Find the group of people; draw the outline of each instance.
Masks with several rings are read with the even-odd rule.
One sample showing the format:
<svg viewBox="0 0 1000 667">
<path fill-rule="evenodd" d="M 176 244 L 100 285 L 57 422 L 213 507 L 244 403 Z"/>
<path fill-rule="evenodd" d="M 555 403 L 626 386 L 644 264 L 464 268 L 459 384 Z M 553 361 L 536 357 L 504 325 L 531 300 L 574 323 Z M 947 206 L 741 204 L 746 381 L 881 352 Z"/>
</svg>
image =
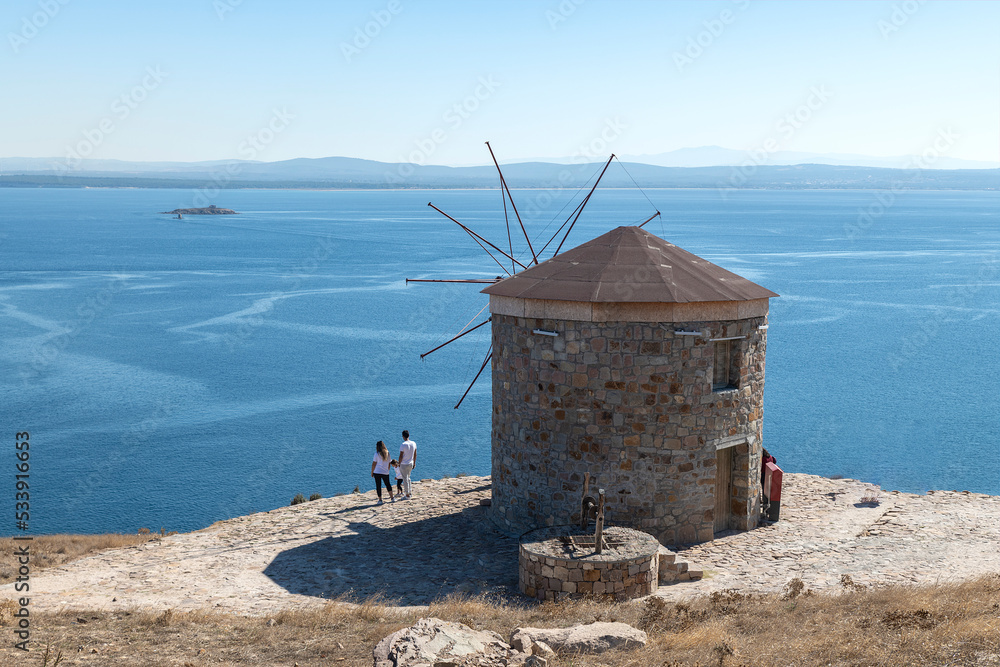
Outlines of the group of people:
<svg viewBox="0 0 1000 667">
<path fill-rule="evenodd" d="M 383 504 L 382 493 L 383 484 L 389 496 L 390 502 L 395 502 L 397 495 L 403 500 L 411 499 L 411 485 L 410 476 L 416 462 L 416 445 L 410 438 L 408 430 L 402 430 L 403 441 L 400 447 L 398 459 L 390 459 L 388 448 L 383 441 L 379 440 L 376 444 L 376 452 L 373 459 L 371 474 L 375 481 L 378 498 L 378 504 Z M 393 468 L 395 472 L 396 484 L 397 489 L 394 495 L 389 473 Z"/>
</svg>

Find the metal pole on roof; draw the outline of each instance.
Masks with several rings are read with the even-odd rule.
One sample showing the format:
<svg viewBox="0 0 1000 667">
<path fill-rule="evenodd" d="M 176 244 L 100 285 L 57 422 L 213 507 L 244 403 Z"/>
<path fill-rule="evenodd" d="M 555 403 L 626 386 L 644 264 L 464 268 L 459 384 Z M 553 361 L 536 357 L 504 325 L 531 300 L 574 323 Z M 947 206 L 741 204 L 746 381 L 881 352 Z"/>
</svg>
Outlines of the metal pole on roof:
<svg viewBox="0 0 1000 667">
<path fill-rule="evenodd" d="M 523 268 L 528 268 L 483 237 L 476 233 L 468 227 L 429 202 L 428 206 L 434 209 L 457 224 L 471 236 L 502 268 L 509 275 L 513 274 L 505 268 L 489 251 L 482 243 L 485 243 L 504 256 L 514 261 Z"/>
<path fill-rule="evenodd" d="M 568 216 L 567 218 L 553 234 L 538 253 L 542 255 L 549 245 L 555 240 L 570 221 L 585 203 L 585 201 L 581 201 Z"/>
<path fill-rule="evenodd" d="M 612 153 L 608 160 L 590 191 L 584 199 L 579 208 L 577 214 L 556 250 L 554 255 L 558 255 L 561 248 L 583 211 L 584 207 L 593 193 L 610 164 L 615 157 Z"/>
<path fill-rule="evenodd" d="M 535 264 L 539 264 L 537 256 L 533 248 L 529 237 L 525 229 L 516 207 L 496 158 L 488 141 L 486 143 L 492 158 L 500 175 L 501 184 L 507 195 L 510 200 L 513 211 L 514 211 L 526 240 Z"/>
<path fill-rule="evenodd" d="M 639 225 L 638 226 L 639 228 L 643 228 L 642 227 L 653 219 L 661 215 L 659 211 L 655 211 L 657 212 L 655 214 L 651 216 Z"/>
<path fill-rule="evenodd" d="M 454 341 L 479 328 L 490 322 L 492 318 L 488 318 L 487 320 L 474 327 L 463 332 L 425 353 L 420 355 L 421 359 Z"/>
<path fill-rule="evenodd" d="M 491 359 L 492 349 L 492 344 L 491 344 L 485 359 L 480 369 L 459 401 L 454 407 L 455 410 L 460 406 L 464 399 L 472 388 Z"/>
<path fill-rule="evenodd" d="M 501 188 L 500 188 L 505 219 L 505 225 L 507 233 L 509 246 L 509 252 L 512 258 L 514 254 L 513 249 L 511 231 L 510 233 L 509 217 L 506 204 L 507 203 L 507 199 L 503 185 L 502 174 L 500 174 L 501 178 Z M 515 273 L 516 269 L 512 259 L 512 269 L 511 273 Z"/>
</svg>

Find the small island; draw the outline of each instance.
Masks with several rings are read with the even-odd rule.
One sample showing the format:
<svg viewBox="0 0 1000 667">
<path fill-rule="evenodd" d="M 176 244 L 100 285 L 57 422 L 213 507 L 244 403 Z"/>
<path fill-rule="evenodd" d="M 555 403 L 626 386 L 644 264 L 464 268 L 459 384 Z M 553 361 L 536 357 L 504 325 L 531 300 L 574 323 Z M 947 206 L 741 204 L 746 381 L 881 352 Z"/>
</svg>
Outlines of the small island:
<svg viewBox="0 0 1000 667">
<path fill-rule="evenodd" d="M 186 214 L 193 215 L 230 214 L 238 214 L 237 212 L 231 209 L 219 208 L 215 205 L 211 205 L 203 208 L 189 208 L 177 209 L 167 212 L 162 212 L 163 214 L 180 215 Z"/>
</svg>

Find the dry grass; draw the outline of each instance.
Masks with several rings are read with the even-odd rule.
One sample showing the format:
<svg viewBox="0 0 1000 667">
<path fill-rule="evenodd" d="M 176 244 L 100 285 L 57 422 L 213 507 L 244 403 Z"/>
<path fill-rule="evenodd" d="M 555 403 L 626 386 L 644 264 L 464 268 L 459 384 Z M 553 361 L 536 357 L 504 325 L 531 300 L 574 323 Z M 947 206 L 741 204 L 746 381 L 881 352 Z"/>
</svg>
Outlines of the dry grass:
<svg viewBox="0 0 1000 667">
<path fill-rule="evenodd" d="M 562 656 L 549 664 L 561 667 L 717 666 L 838 665 L 846 666 L 953 665 L 1000 665 L 1000 576 L 995 575 L 964 583 L 916 588 L 895 587 L 867 591 L 850 585 L 837 595 L 813 594 L 792 585 L 784 595 L 750 596 L 728 591 L 685 604 L 666 603 L 656 598 L 634 603 L 614 604 L 589 600 L 536 604 L 523 600 L 453 597 L 434 603 L 429 611 L 396 609 L 379 600 L 369 600 L 357 607 L 334 602 L 318 609 L 281 612 L 267 619 L 203 612 L 79 612 L 33 616 L 35 649 L 48 643 L 64 652 L 62 665 L 301 665 L 371 665 L 371 649 L 383 637 L 428 615 L 495 631 L 505 637 L 517 626 L 557 627 L 597 620 L 626 622 L 648 631 L 650 643 L 641 650 L 592 656 Z M 43 664 L 40 649 L 29 662 L 6 642 L 0 648 L 1 664 Z M 0 608 L 0 625 L 10 625 L 9 609 Z"/>
<path fill-rule="evenodd" d="M 159 539 L 162 534 L 146 531 L 136 535 L 114 534 L 88 535 L 54 535 L 34 537 L 31 542 L 16 542 L 11 537 L 0 537 L 0 553 L 7 555 L 14 554 L 17 546 L 30 545 L 31 563 L 31 572 L 35 573 L 46 568 L 58 566 L 77 559 L 110 549 L 139 545 L 154 539 Z M 16 576 L 16 564 L 13 558 L 5 557 L 0 560 L 0 584 L 10 583 Z"/>
</svg>

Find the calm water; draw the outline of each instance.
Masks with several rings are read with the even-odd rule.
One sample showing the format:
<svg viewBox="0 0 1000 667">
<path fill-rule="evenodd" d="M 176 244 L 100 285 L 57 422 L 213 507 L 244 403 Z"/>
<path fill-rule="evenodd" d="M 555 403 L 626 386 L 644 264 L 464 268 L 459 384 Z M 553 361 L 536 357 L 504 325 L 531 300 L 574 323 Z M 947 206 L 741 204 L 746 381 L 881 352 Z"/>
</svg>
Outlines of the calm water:
<svg viewBox="0 0 1000 667">
<path fill-rule="evenodd" d="M 454 334 L 487 304 L 479 285 L 405 284 L 405 278 L 493 277 L 501 270 L 457 228 L 425 205 L 430 200 L 496 242 L 505 239 L 499 193 L 480 191 L 329 192 L 227 191 L 215 203 L 241 211 L 239 216 L 172 220 L 155 212 L 192 204 L 189 190 L 0 190 L 0 419 L 8 471 L 0 497 L 13 498 L 14 432 L 31 431 L 32 533 L 197 529 L 219 519 L 284 505 L 297 493 L 329 495 L 371 485 L 368 473 L 375 440 L 385 439 L 393 452 L 405 427 L 420 447 L 417 477 L 490 473 L 490 384 L 486 373 L 458 411 L 452 409 L 481 364 L 488 345 L 487 327 L 422 360 L 418 356 Z M 872 192 L 731 191 L 650 191 L 649 196 L 665 216 L 647 229 L 783 295 L 771 304 L 765 413 L 765 443 L 786 470 L 854 477 L 899 490 L 960 489 L 1000 494 L 1000 383 L 997 336 L 1000 331 L 1000 193 L 917 192 L 904 195 L 858 230 L 858 211 L 877 203 Z M 637 191 L 598 191 L 569 241 L 575 246 L 619 224 L 634 224 L 652 211 Z M 514 194 L 536 239 L 566 201 L 526 191 Z"/>
</svg>

